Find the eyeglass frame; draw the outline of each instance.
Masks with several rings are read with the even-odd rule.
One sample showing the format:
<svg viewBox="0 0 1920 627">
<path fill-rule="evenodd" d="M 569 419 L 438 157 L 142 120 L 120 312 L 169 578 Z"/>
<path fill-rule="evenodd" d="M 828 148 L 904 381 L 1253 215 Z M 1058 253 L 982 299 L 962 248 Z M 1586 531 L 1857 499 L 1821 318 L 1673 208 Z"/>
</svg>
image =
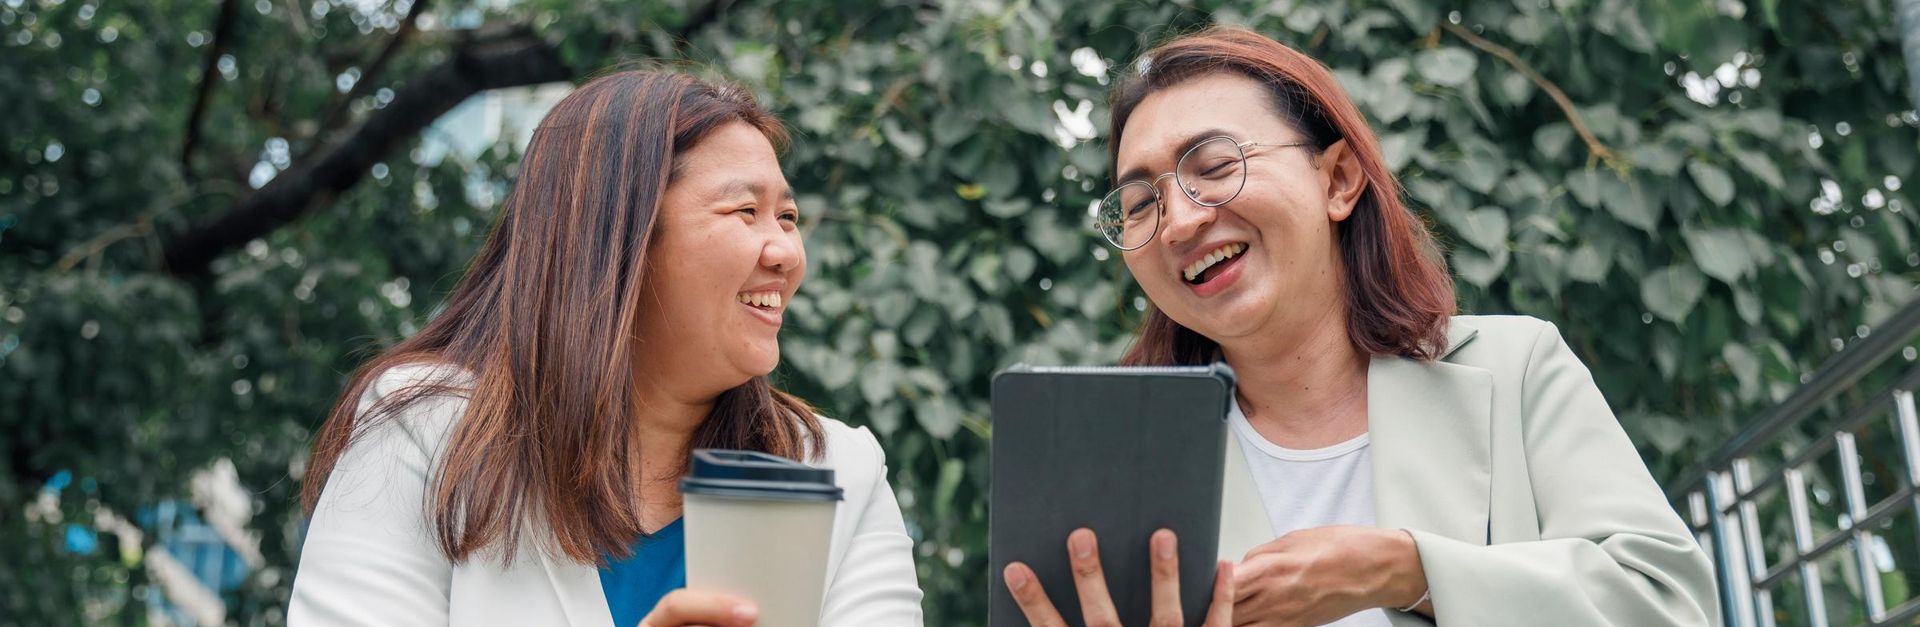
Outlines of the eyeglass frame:
<svg viewBox="0 0 1920 627">
<path fill-rule="evenodd" d="M 1123 252 L 1128 252 L 1142 248 L 1151 242 L 1157 235 L 1167 207 L 1158 184 L 1168 177 L 1174 177 L 1178 189 L 1191 201 L 1198 205 L 1211 208 L 1221 206 L 1237 198 L 1244 189 L 1247 175 L 1243 169 L 1241 185 L 1233 194 L 1218 202 L 1210 203 L 1194 198 L 1194 192 L 1182 183 L 1178 175 L 1180 164 L 1198 148 L 1214 141 L 1224 139 L 1233 143 L 1242 156 L 1242 161 L 1247 160 L 1246 150 L 1255 147 L 1265 147 L 1282 148 L 1315 146 L 1312 142 L 1305 141 L 1281 143 L 1239 142 L 1231 136 L 1222 134 L 1205 138 L 1193 144 L 1176 161 L 1175 170 L 1164 173 L 1150 180 L 1138 179 L 1120 184 L 1101 197 L 1101 204 L 1130 184 L 1145 184 L 1153 193 L 1157 212 L 1155 228 L 1140 245 L 1129 247 L 1123 246 L 1107 235 L 1097 221 L 1094 226 L 1102 234 L 1102 239 Z"/>
</svg>

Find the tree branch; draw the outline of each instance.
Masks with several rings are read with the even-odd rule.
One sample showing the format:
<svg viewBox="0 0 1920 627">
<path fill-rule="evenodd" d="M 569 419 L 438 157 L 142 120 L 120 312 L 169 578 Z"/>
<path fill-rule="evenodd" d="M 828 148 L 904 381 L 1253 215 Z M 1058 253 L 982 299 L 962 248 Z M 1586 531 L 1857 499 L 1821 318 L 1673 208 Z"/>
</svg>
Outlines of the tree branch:
<svg viewBox="0 0 1920 627">
<path fill-rule="evenodd" d="M 1562 110 L 1572 127 L 1588 147 L 1591 159 L 1599 159 L 1616 171 L 1622 171 L 1625 167 L 1616 154 L 1599 140 L 1584 123 L 1575 106 L 1561 88 L 1540 74 L 1510 49 L 1480 37 L 1463 27 L 1443 20 L 1439 26 L 1476 48 L 1498 57 L 1516 69 L 1547 94 Z"/>
<path fill-rule="evenodd" d="M 181 276 L 204 277 L 216 257 L 307 216 L 359 182 L 371 167 L 469 96 L 487 90 L 569 80 L 575 72 L 563 63 L 557 48 L 523 28 L 504 35 L 484 37 L 457 46 L 451 58 L 409 81 L 387 106 L 373 112 L 359 128 L 331 149 L 319 151 L 211 219 L 165 241 L 164 271 Z M 712 0 L 670 35 L 678 43 L 721 19 L 734 0 Z"/>
<path fill-rule="evenodd" d="M 363 96 L 374 82 L 375 78 L 416 29 L 417 20 L 431 0 L 414 0 L 398 29 L 388 40 L 347 93 L 334 101 L 327 111 L 313 137 L 318 138 L 323 137 L 338 126 L 344 119 L 345 114 L 353 101 Z"/>
<path fill-rule="evenodd" d="M 233 25 L 237 17 L 237 2 L 233 0 L 223 0 L 216 17 L 210 48 L 206 57 L 195 100 L 188 117 L 180 160 L 183 174 L 191 174 L 191 159 L 198 145 L 199 134 L 214 84 L 221 76 L 217 66 L 231 38 Z"/>
<path fill-rule="evenodd" d="M 450 59 L 409 82 L 387 107 L 375 111 L 364 124 L 338 145 L 297 168 L 289 169 L 212 220 L 169 240 L 165 248 L 166 271 L 178 275 L 203 276 L 214 257 L 300 219 L 359 182 L 373 165 L 473 94 L 487 90 L 567 80 L 574 76 L 553 46 L 532 33 L 518 32 L 504 36 L 481 40 L 455 51 Z"/>
</svg>

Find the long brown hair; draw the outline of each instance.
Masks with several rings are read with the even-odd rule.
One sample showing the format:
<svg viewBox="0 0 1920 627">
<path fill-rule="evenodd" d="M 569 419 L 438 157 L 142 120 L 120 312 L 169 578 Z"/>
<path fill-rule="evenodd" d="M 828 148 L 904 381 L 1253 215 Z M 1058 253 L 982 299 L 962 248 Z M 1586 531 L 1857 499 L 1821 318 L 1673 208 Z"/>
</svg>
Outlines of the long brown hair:
<svg viewBox="0 0 1920 627">
<path fill-rule="evenodd" d="M 1111 93 L 1110 159 L 1117 164 L 1121 136 L 1132 111 L 1149 95 L 1193 78 L 1223 72 L 1242 74 L 1267 86 L 1271 108 L 1302 133 L 1320 151 L 1345 138 L 1368 182 L 1350 218 L 1335 224 L 1344 264 L 1348 336 L 1354 346 L 1368 355 L 1397 355 L 1424 361 L 1436 359 L 1445 349 L 1447 323 L 1456 308 L 1452 279 L 1427 225 L 1402 202 L 1403 190 L 1383 159 L 1375 134 L 1325 66 L 1292 48 L 1242 28 L 1219 26 L 1167 41 L 1146 52 Z M 1177 323 L 1153 306 L 1122 363 L 1131 365 L 1203 363 L 1216 358 L 1217 343 Z"/>
<path fill-rule="evenodd" d="M 784 128 L 739 87 L 700 81 L 669 71 L 618 72 L 590 81 L 559 102 L 533 134 L 498 223 L 442 311 L 419 332 L 358 369 L 317 438 L 301 495 L 310 516 L 335 465 L 350 446 L 371 429 L 430 397 L 464 396 L 466 407 L 429 479 L 425 503 L 439 547 L 455 563 L 493 547 L 509 562 L 521 535 L 535 529 L 552 536 L 542 547 L 584 564 L 630 555 L 630 543 L 644 532 L 636 506 L 640 480 L 632 373 L 635 331 L 650 239 L 677 159 L 718 127 L 737 122 L 753 126 L 780 148 L 786 140 Z M 757 377 L 720 395 L 690 446 L 749 449 L 792 458 L 820 450 L 824 435 L 811 407 Z M 419 382 L 361 411 L 358 400 L 374 380 L 393 367 L 420 362 L 454 365 L 472 375 L 472 381 L 438 380 Z"/>
</svg>

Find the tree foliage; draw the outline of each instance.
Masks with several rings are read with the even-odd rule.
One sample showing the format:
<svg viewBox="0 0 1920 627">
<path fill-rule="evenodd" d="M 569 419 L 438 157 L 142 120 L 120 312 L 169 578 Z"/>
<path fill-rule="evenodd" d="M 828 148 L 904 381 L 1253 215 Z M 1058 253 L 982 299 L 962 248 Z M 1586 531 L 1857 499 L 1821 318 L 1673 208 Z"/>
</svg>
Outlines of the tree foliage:
<svg viewBox="0 0 1920 627">
<path fill-rule="evenodd" d="M 1920 142 L 1888 3 L 1879 0 L 1594 0 L 1103 2 L 1033 0 L 969 2 L 528 0 L 521 2 L 326 0 L 179 1 L 5 0 L 0 18 L 0 320 L 0 623 L 144 622 L 147 552 L 141 541 L 68 552 L 68 529 L 186 495 L 192 472 L 228 457 L 251 494 L 263 565 L 226 596 L 229 623 L 278 624 L 299 551 L 297 488 L 310 437 L 353 367 L 430 316 L 485 233 L 518 159 L 510 138 L 475 156 L 430 150 L 431 121 L 480 90 L 584 77 L 642 57 L 687 60 L 751 85 L 796 131 L 785 167 L 803 205 L 811 274 L 791 306 L 781 381 L 831 414 L 877 431 L 914 538 L 930 625 L 984 624 L 989 376 L 1011 362 L 1112 363 L 1145 304 L 1120 263 L 1085 226 L 1088 205 L 1106 189 L 1104 90 L 1153 41 L 1212 22 L 1245 24 L 1322 59 L 1369 116 L 1415 204 L 1441 232 L 1467 312 L 1528 314 L 1555 321 L 1588 365 L 1658 476 L 1672 477 L 1909 297 L 1920 274 L 1910 185 Z"/>
</svg>

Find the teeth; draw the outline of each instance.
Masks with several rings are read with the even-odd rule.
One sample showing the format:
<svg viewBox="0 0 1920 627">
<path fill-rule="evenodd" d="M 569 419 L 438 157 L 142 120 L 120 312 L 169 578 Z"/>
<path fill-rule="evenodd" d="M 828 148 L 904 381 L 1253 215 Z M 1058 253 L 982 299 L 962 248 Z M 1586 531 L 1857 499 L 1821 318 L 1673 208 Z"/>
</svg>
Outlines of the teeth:
<svg viewBox="0 0 1920 627">
<path fill-rule="evenodd" d="M 1216 263 L 1235 257 L 1246 249 L 1246 244 L 1233 243 L 1222 246 L 1194 263 L 1183 271 L 1183 276 L 1190 283 L 1202 273 Z"/>
<path fill-rule="evenodd" d="M 748 305 L 767 308 L 781 308 L 783 298 L 779 292 L 756 292 L 754 293 L 741 293 L 736 295 L 737 301 Z"/>
</svg>

